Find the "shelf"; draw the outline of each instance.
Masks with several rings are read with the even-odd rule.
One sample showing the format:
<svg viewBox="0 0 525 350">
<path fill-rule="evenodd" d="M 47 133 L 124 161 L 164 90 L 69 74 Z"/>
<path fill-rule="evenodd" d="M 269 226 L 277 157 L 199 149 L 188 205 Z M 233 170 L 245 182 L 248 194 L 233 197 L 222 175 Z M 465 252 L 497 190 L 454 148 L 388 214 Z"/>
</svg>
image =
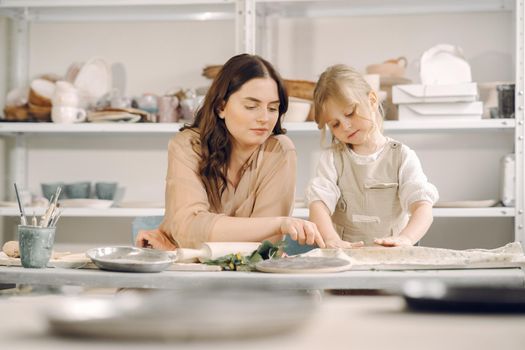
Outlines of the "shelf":
<svg viewBox="0 0 525 350">
<path fill-rule="evenodd" d="M 383 15 L 401 15 L 445 13 L 480 12 L 509 11 L 513 11 L 516 3 L 512 0 L 443 0 L 439 1 L 427 0 L 392 0 L 388 1 L 380 0 L 340 0 L 336 1 L 332 0 L 290 0 L 286 1 L 278 0 L 256 0 L 258 14 L 264 13 L 266 15 L 277 15 L 280 17 L 294 17 L 305 18 L 328 17 L 366 16 Z"/>
<path fill-rule="evenodd" d="M 0 14 L 13 18 L 41 22 L 60 21 L 67 22 L 90 21 L 186 20 L 234 20 L 236 0 L 74 0 L 0 0 Z M 298 17 L 302 18 L 385 15 L 401 15 L 445 13 L 513 11 L 516 3 L 512 0 L 392 0 L 388 1 L 376 0 L 244 0 L 256 4 L 257 14 L 274 15 L 281 17 Z"/>
<path fill-rule="evenodd" d="M 171 134 L 179 131 L 183 124 L 181 123 L 91 123 L 69 124 L 41 123 L 11 123 L 0 123 L 0 134 L 35 133 L 47 133 L 51 134 L 56 133 L 60 134 L 63 133 L 153 133 L 151 134 L 166 133 Z M 284 123 L 283 126 L 290 132 L 318 131 L 317 127 L 314 122 L 305 122 L 303 123 Z"/>
<path fill-rule="evenodd" d="M 182 123 L 91 123 L 69 124 L 41 123 L 0 123 L 0 134 L 19 133 L 173 133 L 178 132 L 183 125 Z"/>
<path fill-rule="evenodd" d="M 171 134 L 179 131 L 183 124 L 181 123 L 92 123 L 70 124 L 40 123 L 20 123 L 0 122 L 0 134 L 35 133 L 108 133 L 150 133 L 154 134 L 163 133 Z M 515 119 L 485 119 L 487 120 L 450 122 L 448 121 L 384 121 L 384 130 L 395 132 L 416 131 L 446 131 L 484 130 L 505 129 L 512 130 L 515 126 Z M 319 132 L 317 126 L 314 122 L 300 122 L 298 123 L 284 123 L 284 127 L 290 132 Z"/>
<path fill-rule="evenodd" d="M 31 0 L 0 0 L 0 14 L 13 18 L 39 22 L 61 21 L 66 22 L 91 21 L 126 21 L 149 20 L 233 20 L 235 13 L 235 0 L 139 0 L 43 0 L 39 1 Z"/>
<path fill-rule="evenodd" d="M 127 217 L 150 216 L 160 216 L 164 215 L 164 208 L 115 208 L 103 209 L 81 208 L 64 208 L 62 217 Z M 515 209 L 506 207 L 492 207 L 488 208 L 433 208 L 434 217 L 514 217 L 515 213 Z M 0 209 L 0 216 L 12 217 L 19 216 L 18 208 L 9 208 L 5 207 Z M 34 208 L 29 207 L 24 209 L 27 216 L 32 216 L 34 211 L 37 216 L 43 215 L 44 209 L 40 207 Z M 296 208 L 293 213 L 293 217 L 308 218 L 308 209 L 304 208 Z"/>
<path fill-rule="evenodd" d="M 427 121 L 424 120 L 420 121 L 395 121 L 389 120 L 384 122 L 384 129 L 390 131 L 434 131 L 475 130 L 511 129 L 514 129 L 516 124 L 515 119 L 482 119 L 478 120 L 462 120 L 453 122 L 446 120 L 441 121 L 437 120 Z"/>
</svg>

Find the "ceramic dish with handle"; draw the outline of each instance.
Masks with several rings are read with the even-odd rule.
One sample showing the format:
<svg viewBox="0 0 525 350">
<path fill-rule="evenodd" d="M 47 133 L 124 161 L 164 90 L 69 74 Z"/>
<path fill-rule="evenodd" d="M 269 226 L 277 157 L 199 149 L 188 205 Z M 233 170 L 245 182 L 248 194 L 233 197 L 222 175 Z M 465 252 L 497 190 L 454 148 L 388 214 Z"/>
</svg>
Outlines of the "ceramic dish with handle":
<svg viewBox="0 0 525 350">
<path fill-rule="evenodd" d="M 160 272 L 170 267 L 175 260 L 175 253 L 145 248 L 141 248 L 126 246 L 116 246 L 112 247 L 106 247 L 94 248 L 87 251 L 86 254 L 99 269 L 122 272 Z"/>
</svg>

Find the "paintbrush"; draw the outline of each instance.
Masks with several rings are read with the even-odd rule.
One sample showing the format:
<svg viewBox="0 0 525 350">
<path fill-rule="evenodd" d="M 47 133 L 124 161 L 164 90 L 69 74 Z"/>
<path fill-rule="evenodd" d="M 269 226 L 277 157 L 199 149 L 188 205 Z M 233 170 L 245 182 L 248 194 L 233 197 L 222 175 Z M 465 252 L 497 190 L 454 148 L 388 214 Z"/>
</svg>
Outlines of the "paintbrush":
<svg viewBox="0 0 525 350">
<path fill-rule="evenodd" d="M 16 183 L 14 183 L 15 192 L 19 208 L 20 212 L 20 224 L 23 225 L 27 225 L 27 223 L 24 211 L 20 198 L 18 189 Z"/>
</svg>

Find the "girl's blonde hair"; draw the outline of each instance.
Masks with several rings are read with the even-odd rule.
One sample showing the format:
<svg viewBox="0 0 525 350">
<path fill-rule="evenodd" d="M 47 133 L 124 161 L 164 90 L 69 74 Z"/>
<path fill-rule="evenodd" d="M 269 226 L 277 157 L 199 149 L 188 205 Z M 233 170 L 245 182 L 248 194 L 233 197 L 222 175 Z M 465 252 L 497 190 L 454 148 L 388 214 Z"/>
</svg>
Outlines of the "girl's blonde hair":
<svg viewBox="0 0 525 350">
<path fill-rule="evenodd" d="M 315 119 L 319 129 L 324 130 L 326 122 L 323 117 L 325 114 L 324 108 L 328 100 L 333 100 L 345 103 L 352 102 L 357 102 L 361 109 L 365 111 L 368 118 L 373 125 L 372 131 L 376 128 L 382 131 L 383 111 L 378 99 L 376 112 L 370 107 L 369 100 L 369 95 L 372 90 L 371 86 L 367 82 L 361 74 L 353 68 L 343 64 L 337 64 L 326 69 L 321 75 L 314 89 L 314 111 Z M 372 116 L 375 115 L 375 120 Z"/>
</svg>

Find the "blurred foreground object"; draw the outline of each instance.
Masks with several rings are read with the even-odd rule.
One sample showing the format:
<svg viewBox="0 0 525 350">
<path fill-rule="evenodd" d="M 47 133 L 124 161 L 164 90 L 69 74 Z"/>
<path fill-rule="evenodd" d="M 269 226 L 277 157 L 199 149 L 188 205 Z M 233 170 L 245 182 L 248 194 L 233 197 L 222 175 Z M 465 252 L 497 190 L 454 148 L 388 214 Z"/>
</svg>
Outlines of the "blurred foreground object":
<svg viewBox="0 0 525 350">
<path fill-rule="evenodd" d="M 51 331 L 61 335 L 96 337 L 116 339 L 183 340 L 241 338 L 261 337 L 289 332 L 305 324 L 316 308 L 316 300 L 304 292 L 266 289 L 260 290 L 249 289 L 229 288 L 211 282 L 209 286 L 172 291 L 160 291 L 141 293 L 133 291 L 117 294 L 114 298 L 76 297 L 65 299 L 49 308 L 47 315 Z"/>
</svg>

